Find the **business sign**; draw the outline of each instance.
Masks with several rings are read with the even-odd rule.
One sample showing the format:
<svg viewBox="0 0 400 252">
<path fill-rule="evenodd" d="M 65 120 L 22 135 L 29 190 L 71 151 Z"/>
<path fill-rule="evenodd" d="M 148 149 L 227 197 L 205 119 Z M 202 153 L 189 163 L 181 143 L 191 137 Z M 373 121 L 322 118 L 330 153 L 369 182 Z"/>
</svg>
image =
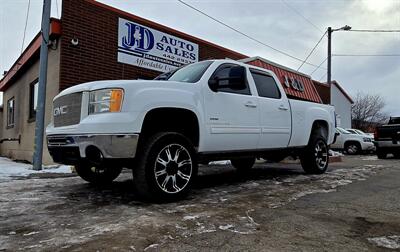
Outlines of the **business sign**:
<svg viewBox="0 0 400 252">
<path fill-rule="evenodd" d="M 291 77 L 286 76 L 288 75 L 284 75 L 284 83 L 287 88 L 291 88 L 298 91 L 303 92 L 304 92 L 304 85 L 302 81 L 298 79 Z"/>
<path fill-rule="evenodd" d="M 134 65 L 140 67 L 163 72 L 167 72 L 175 69 L 183 65 L 199 61 L 198 60 L 198 44 L 193 43 L 188 41 L 159 31 L 139 24 L 134 22 L 119 18 L 118 39 L 118 62 Z"/>
</svg>

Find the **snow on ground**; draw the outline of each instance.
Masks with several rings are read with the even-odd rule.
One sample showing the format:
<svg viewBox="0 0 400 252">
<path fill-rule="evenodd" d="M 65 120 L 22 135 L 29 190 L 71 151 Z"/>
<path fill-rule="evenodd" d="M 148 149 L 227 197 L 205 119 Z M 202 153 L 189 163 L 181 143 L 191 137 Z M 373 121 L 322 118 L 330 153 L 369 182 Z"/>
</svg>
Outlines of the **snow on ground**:
<svg viewBox="0 0 400 252">
<path fill-rule="evenodd" d="M 14 177 L 24 177 L 28 176 L 32 174 L 41 173 L 71 173 L 72 171 L 71 166 L 61 165 L 55 165 L 43 166 L 43 170 L 38 171 L 34 170 L 32 165 L 24 163 L 16 162 L 4 157 L 0 157 L 0 181 L 8 180 Z"/>
<path fill-rule="evenodd" d="M 400 236 L 394 235 L 390 235 L 392 236 L 387 236 L 371 238 L 368 238 L 368 241 L 380 247 L 382 247 L 392 249 L 399 249 L 400 247 Z"/>
</svg>

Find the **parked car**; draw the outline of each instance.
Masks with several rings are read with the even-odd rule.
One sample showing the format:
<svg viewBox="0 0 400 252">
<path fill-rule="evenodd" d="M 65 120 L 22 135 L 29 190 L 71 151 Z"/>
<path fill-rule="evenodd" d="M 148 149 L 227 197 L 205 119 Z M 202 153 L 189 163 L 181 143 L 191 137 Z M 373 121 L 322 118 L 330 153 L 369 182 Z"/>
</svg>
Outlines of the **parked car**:
<svg viewBox="0 0 400 252">
<path fill-rule="evenodd" d="M 392 153 L 396 158 L 400 158 L 400 117 L 391 117 L 386 125 L 376 127 L 375 132 L 375 142 L 377 156 L 381 159 L 386 158 L 388 153 Z"/>
<path fill-rule="evenodd" d="M 296 155 L 300 158 L 303 169 L 308 173 L 320 174 L 325 172 L 328 166 L 328 146 L 334 141 L 335 125 L 334 107 L 327 105 L 304 101 L 288 99 L 279 80 L 272 71 L 231 60 L 209 60 L 188 65 L 158 80 L 132 80 L 98 81 L 79 85 L 66 89 L 54 98 L 52 123 L 47 127 L 47 142 L 49 151 L 55 162 L 74 165 L 79 176 L 88 182 L 100 184 L 110 182 L 120 174 L 122 167 L 127 167 L 133 170 L 134 189 L 137 195 L 147 199 L 167 201 L 178 199 L 187 193 L 197 172 L 198 163 L 208 163 L 209 161 L 230 159 L 233 166 L 240 170 L 250 169 L 258 157 L 278 155 Z"/>
<path fill-rule="evenodd" d="M 372 133 L 366 133 L 358 129 L 346 129 L 346 131 L 347 131 L 354 134 L 361 135 L 365 135 L 373 139 L 374 138 L 374 134 Z"/>
<path fill-rule="evenodd" d="M 341 150 L 351 155 L 360 154 L 363 152 L 370 151 L 374 151 L 375 149 L 374 143 L 372 138 L 366 135 L 354 134 L 342 128 L 338 127 L 337 126 L 336 131 L 337 137 L 335 143 L 330 146 L 332 149 Z"/>
</svg>

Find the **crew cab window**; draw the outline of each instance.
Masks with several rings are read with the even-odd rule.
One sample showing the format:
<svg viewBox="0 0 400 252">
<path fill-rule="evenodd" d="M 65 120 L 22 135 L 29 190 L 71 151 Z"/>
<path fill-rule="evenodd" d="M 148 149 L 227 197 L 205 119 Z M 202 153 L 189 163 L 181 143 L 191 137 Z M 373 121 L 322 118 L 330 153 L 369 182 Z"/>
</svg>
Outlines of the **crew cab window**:
<svg viewBox="0 0 400 252">
<path fill-rule="evenodd" d="M 259 96 L 262 97 L 277 99 L 281 99 L 281 94 L 276 82 L 275 81 L 273 77 L 261 72 L 261 71 L 254 70 L 250 70 L 251 73 L 255 83 L 258 93 Z"/>
<path fill-rule="evenodd" d="M 190 83 L 194 83 L 200 80 L 202 76 L 208 68 L 212 63 L 214 61 L 204 61 L 202 62 L 190 64 L 179 69 L 172 73 L 172 75 L 166 77 L 164 80 L 166 79 L 170 81 L 186 82 Z"/>
<path fill-rule="evenodd" d="M 210 79 L 214 79 L 216 78 L 221 79 L 228 78 L 229 76 L 230 71 L 232 67 L 236 67 L 239 65 L 233 64 L 223 64 L 217 68 L 210 78 Z M 246 95 L 251 95 L 251 93 L 248 84 L 246 80 L 246 88 L 241 90 L 233 89 L 227 87 L 218 89 L 218 92 L 221 92 L 234 93 Z M 227 85 L 229 81 L 227 80 L 222 80 L 218 83 L 221 85 Z"/>
</svg>

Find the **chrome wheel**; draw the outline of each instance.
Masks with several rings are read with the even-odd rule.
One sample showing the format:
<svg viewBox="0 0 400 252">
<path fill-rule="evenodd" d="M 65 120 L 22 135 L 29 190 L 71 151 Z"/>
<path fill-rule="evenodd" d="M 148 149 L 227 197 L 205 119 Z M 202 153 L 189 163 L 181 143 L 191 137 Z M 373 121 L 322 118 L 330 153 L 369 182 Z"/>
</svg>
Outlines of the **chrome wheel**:
<svg viewBox="0 0 400 252">
<path fill-rule="evenodd" d="M 347 147 L 346 152 L 349 154 L 357 154 L 359 150 L 358 151 L 358 146 L 357 146 L 353 144 L 352 144 Z"/>
<path fill-rule="evenodd" d="M 162 149 L 157 156 L 154 166 L 154 174 L 156 182 L 160 189 L 167 193 L 172 194 L 177 193 L 183 190 L 188 184 L 192 176 L 192 172 L 193 168 L 192 159 L 189 152 L 186 148 L 179 144 L 170 144 Z"/>
<path fill-rule="evenodd" d="M 319 141 L 316 143 L 315 150 L 315 159 L 317 167 L 322 170 L 324 169 L 328 162 L 328 149 L 324 141 Z"/>
</svg>

